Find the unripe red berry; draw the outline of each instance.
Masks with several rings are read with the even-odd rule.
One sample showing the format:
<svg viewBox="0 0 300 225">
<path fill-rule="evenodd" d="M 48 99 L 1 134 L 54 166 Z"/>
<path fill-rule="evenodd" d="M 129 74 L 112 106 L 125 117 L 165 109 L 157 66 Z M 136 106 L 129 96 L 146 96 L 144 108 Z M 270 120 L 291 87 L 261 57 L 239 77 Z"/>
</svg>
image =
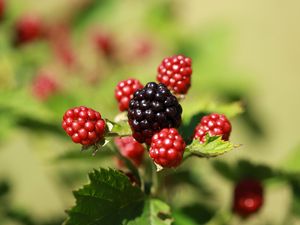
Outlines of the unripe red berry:
<svg viewBox="0 0 300 225">
<path fill-rule="evenodd" d="M 191 59 L 182 55 L 176 55 L 174 56 L 165 58 L 161 63 L 158 68 L 157 70 L 158 72 L 157 79 L 159 82 L 164 84 L 171 90 L 176 94 L 186 94 L 189 89 L 191 85 L 191 76 L 192 72 L 191 63 L 192 63 Z"/>
<path fill-rule="evenodd" d="M 200 122 L 195 129 L 194 134 L 194 138 L 199 140 L 202 143 L 206 142 L 205 141 L 205 137 L 207 133 L 211 136 L 222 136 L 222 140 L 228 141 L 231 131 L 231 124 L 229 120 L 227 119 L 225 115 L 214 113 L 213 113 L 203 117 L 202 118 Z"/>
<path fill-rule="evenodd" d="M 143 88 L 143 86 L 140 82 L 139 80 L 131 78 L 120 82 L 117 85 L 115 89 L 115 97 L 119 104 L 119 109 L 120 111 L 124 111 L 128 110 L 130 100 L 132 99 L 133 95 L 135 92 L 136 91 L 142 88 Z"/>
<path fill-rule="evenodd" d="M 150 157 L 158 164 L 162 166 L 163 167 L 177 167 L 181 163 L 184 151 L 186 145 L 183 139 L 176 129 L 174 128 L 164 128 L 159 132 L 153 135 L 149 152 Z"/>
<path fill-rule="evenodd" d="M 58 91 L 58 85 L 56 81 L 51 77 L 51 74 L 46 73 L 42 73 L 35 77 L 32 84 L 32 92 L 34 96 L 43 101 L 47 99 L 57 91 Z"/>
<path fill-rule="evenodd" d="M 233 210 L 234 212 L 243 217 L 246 217 L 256 212 L 262 207 L 264 199 L 263 192 L 263 187 L 260 181 L 252 179 L 244 179 L 246 180 L 242 180 L 236 184 L 234 191 Z"/>
<path fill-rule="evenodd" d="M 72 108 L 66 111 L 63 117 L 62 126 L 68 135 L 72 138 L 73 142 L 82 144 L 86 146 L 95 144 L 103 138 L 105 132 L 106 126 L 105 121 L 101 118 L 101 114 L 93 109 L 82 106 L 78 107 Z"/>
<path fill-rule="evenodd" d="M 118 147 L 121 154 L 125 157 L 131 160 L 136 166 L 140 166 L 144 156 L 144 152 L 145 150 L 144 146 L 136 141 L 132 136 L 127 136 L 129 137 L 124 137 L 116 138 L 115 141 L 116 146 Z M 122 165 L 124 164 L 120 163 L 118 164 Z"/>
<path fill-rule="evenodd" d="M 15 31 L 15 44 L 18 45 L 28 43 L 34 41 L 42 37 L 43 31 L 43 26 L 41 21 L 38 17 L 31 15 L 26 15 L 19 19 L 16 24 Z"/>
</svg>

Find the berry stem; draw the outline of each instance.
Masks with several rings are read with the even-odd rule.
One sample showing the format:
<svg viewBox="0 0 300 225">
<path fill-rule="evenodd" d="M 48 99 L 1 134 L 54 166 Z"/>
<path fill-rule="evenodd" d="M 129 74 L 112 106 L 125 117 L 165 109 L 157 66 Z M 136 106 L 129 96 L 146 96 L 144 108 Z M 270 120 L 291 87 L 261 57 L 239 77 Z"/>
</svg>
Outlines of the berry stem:
<svg viewBox="0 0 300 225">
<path fill-rule="evenodd" d="M 203 156 L 202 156 L 191 153 L 192 152 L 185 151 L 183 156 L 182 163 L 186 160 L 191 157 L 206 158 L 208 158 Z"/>
<path fill-rule="evenodd" d="M 123 156 L 116 147 L 111 145 L 112 144 L 109 144 L 107 145 L 109 149 L 113 151 L 115 153 L 116 153 L 119 158 L 124 162 L 127 167 L 132 173 L 136 178 L 138 182 L 138 185 L 141 185 L 141 179 L 139 173 L 137 169 L 130 160 Z"/>
<path fill-rule="evenodd" d="M 156 167 L 157 166 L 153 163 L 151 163 L 152 177 L 151 175 L 152 181 L 152 186 L 151 191 L 154 196 L 156 195 L 158 186 L 158 173 Z"/>
</svg>

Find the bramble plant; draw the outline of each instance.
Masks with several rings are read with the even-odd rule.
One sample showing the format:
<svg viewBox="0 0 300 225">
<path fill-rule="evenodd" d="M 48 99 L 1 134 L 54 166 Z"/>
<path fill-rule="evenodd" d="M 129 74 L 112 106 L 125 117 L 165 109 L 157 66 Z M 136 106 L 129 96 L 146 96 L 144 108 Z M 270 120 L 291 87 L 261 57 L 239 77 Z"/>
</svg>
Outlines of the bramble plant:
<svg viewBox="0 0 300 225">
<path fill-rule="evenodd" d="M 150 82 L 144 86 L 137 79 L 128 79 L 117 84 L 115 95 L 121 114 L 116 116 L 115 122 L 103 118 L 100 113 L 84 106 L 77 107 L 67 110 L 64 116 L 62 126 L 73 142 L 82 144 L 82 150 L 92 149 L 94 154 L 105 146 L 112 150 L 119 160 L 118 167 L 123 170 L 101 168 L 89 174 L 90 183 L 73 193 L 76 199 L 76 205 L 67 211 L 68 216 L 65 225 L 94 224 L 172 224 L 174 220 L 171 208 L 162 198 L 161 186 L 164 182 L 164 172 L 170 168 L 177 168 L 187 159 L 191 157 L 205 158 L 216 157 L 232 150 L 237 146 L 228 141 L 231 130 L 231 124 L 224 114 L 213 113 L 203 117 L 195 129 L 194 134 L 190 138 L 185 132 L 182 117 L 184 110 L 180 104 L 185 99 L 182 95 L 187 93 L 190 86 L 192 69 L 191 64 L 191 59 L 182 55 L 165 58 L 158 69 L 159 74 L 157 78 L 161 83 Z M 147 152 L 149 156 L 144 158 L 144 152 Z"/>
</svg>

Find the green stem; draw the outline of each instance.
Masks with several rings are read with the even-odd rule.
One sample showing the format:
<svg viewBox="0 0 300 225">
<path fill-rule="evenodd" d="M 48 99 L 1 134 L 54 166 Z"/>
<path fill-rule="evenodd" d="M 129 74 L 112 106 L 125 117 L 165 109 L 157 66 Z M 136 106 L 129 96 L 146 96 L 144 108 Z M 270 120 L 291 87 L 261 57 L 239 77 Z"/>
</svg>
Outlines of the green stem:
<svg viewBox="0 0 300 225">
<path fill-rule="evenodd" d="M 127 167 L 132 173 L 136 178 L 138 182 L 139 185 L 141 185 L 141 179 L 139 173 L 137 169 L 132 163 L 132 162 L 121 154 L 116 147 L 111 146 L 111 144 L 109 144 L 107 145 L 109 149 L 116 153 L 119 158 L 124 162 Z"/>
<path fill-rule="evenodd" d="M 158 186 L 158 175 L 156 169 L 156 165 L 153 163 L 151 163 L 151 168 L 152 174 L 151 179 L 152 177 L 152 184 L 151 193 L 154 195 L 156 195 Z"/>
</svg>

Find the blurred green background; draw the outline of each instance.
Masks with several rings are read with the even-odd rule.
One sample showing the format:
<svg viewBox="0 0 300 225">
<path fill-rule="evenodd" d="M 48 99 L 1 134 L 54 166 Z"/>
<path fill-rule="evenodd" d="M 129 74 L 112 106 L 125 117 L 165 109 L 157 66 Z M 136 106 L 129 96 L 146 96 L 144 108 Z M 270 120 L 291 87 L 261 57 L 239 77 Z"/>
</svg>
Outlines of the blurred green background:
<svg viewBox="0 0 300 225">
<path fill-rule="evenodd" d="M 291 0 L 287 1 L 272 0 L 258 1 L 199 1 L 195 0 L 183 1 L 176 0 L 172 1 L 160 0 L 147 1 L 129 0 L 125 1 L 109 0 L 48 0 L 43 1 L 27 0 L 8 0 L 6 4 L 5 15 L 0 24 L 0 179 L 9 183 L 11 190 L 7 205 L 15 210 L 28 213 L 37 221 L 59 221 L 66 216 L 63 211 L 74 204 L 71 191 L 86 182 L 86 173 L 93 168 L 115 165 L 110 155 L 103 152 L 92 158 L 89 152 L 78 154 L 80 147 L 71 143 L 60 127 L 61 118 L 66 108 L 78 105 L 85 105 L 100 111 L 103 116 L 112 119 L 119 112 L 114 97 L 114 88 L 118 81 L 131 77 L 140 79 L 144 84 L 155 79 L 157 67 L 164 57 L 181 53 L 193 58 L 193 70 L 192 87 L 183 104 L 187 114 L 192 104 L 206 105 L 211 102 L 223 103 L 241 100 L 246 112 L 233 120 L 232 142 L 244 144 L 240 149 L 220 158 L 232 164 L 241 158 L 289 171 L 300 171 L 300 138 L 299 134 L 300 116 L 299 88 L 300 80 L 300 47 L 298 43 L 300 39 L 299 12 L 300 2 Z M 67 45 L 66 51 L 73 57 L 71 63 L 58 53 L 48 39 L 43 39 L 17 47 L 12 45 L 16 20 L 27 14 L 35 15 L 41 19 L 48 29 L 54 29 L 52 36 L 62 36 L 62 46 Z M 287 185 L 277 183 L 268 189 L 263 210 L 255 217 L 243 222 L 243 224 L 285 224 L 291 200 L 291 191 Z M 216 191 L 218 206 L 223 207 L 230 207 L 232 184 L 219 176 L 210 166 L 212 160 L 192 161 L 187 165 L 197 165 L 196 172 Z M 32 90 L 35 77 L 42 73 L 49 73 L 59 87 L 57 92 L 45 99 L 39 99 Z M 94 37 L 97 33 L 108 38 L 113 48 L 109 54 L 98 47 Z M 1 224 L 19 224 L 8 218 L 3 217 Z M 178 191 L 175 198 L 183 195 L 183 191 Z M 293 224 L 300 224 L 295 220 Z"/>
</svg>

